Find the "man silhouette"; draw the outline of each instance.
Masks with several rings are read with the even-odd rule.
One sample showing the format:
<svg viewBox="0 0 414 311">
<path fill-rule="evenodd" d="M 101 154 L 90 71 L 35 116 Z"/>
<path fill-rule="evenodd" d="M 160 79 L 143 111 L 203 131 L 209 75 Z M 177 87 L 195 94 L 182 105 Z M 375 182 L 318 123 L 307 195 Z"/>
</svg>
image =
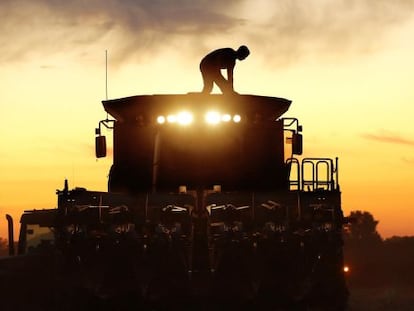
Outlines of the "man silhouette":
<svg viewBox="0 0 414 311">
<path fill-rule="evenodd" d="M 236 51 L 231 48 L 224 48 L 213 51 L 207 55 L 201 60 L 200 69 L 203 79 L 204 86 L 202 92 L 203 93 L 208 94 L 212 91 L 214 81 L 218 87 L 219 87 L 223 94 L 235 93 L 233 86 L 233 71 L 235 66 L 236 60 L 244 60 L 250 53 L 249 49 L 243 45 Z M 227 69 L 227 80 L 222 76 L 220 69 Z"/>
</svg>

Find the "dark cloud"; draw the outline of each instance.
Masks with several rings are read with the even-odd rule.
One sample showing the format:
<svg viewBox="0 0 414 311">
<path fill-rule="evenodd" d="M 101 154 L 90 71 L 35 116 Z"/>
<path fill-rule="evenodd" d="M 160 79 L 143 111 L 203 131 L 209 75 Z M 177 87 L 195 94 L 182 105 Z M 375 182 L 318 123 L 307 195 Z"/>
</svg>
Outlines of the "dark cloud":
<svg viewBox="0 0 414 311">
<path fill-rule="evenodd" d="M 390 34 L 395 27 L 401 25 L 414 16 L 414 0 L 345 0 L 321 1 L 317 5 L 317 1 L 281 0 L 275 5 L 273 17 L 264 26 L 272 36 L 267 38 L 253 34 L 251 39 L 267 47 L 265 51 L 269 54 L 267 58 L 276 63 L 289 63 L 306 55 L 326 57 L 328 55 L 335 58 L 355 53 L 371 53 L 383 47 L 385 37 Z"/>
<path fill-rule="evenodd" d="M 266 17 L 261 16 L 261 12 L 251 12 L 256 9 L 254 1 L 242 0 L 174 0 L 105 0 L 74 0 L 70 1 L 58 0 L 1 0 L 0 5 L 0 63 L 18 61 L 27 57 L 39 58 L 61 53 L 83 57 L 107 49 L 111 51 L 112 62 L 121 63 L 133 57 L 138 61 L 169 48 L 204 51 L 212 47 L 203 48 L 207 40 L 222 39 L 239 40 L 255 48 L 257 55 L 261 55 L 273 64 L 288 64 L 306 55 L 318 57 L 345 55 L 355 52 L 370 52 L 382 47 L 383 40 L 394 28 L 404 23 L 414 16 L 414 0 L 343 0 L 321 1 L 288 0 L 270 1 Z M 243 7 L 250 7 L 250 12 L 241 14 Z"/>
<path fill-rule="evenodd" d="M 403 145 L 414 146 L 414 140 L 406 138 L 394 133 L 383 131 L 379 132 L 381 133 L 374 134 L 370 134 L 368 133 L 362 134 L 362 137 L 366 139 L 380 142 L 385 143 L 398 144 Z"/>
<path fill-rule="evenodd" d="M 153 52 L 172 41 L 178 36 L 194 37 L 198 39 L 211 33 L 223 33 L 242 23 L 242 19 L 227 15 L 236 1 L 192 1 L 188 0 L 168 1 L 164 0 L 139 1 L 127 0 L 121 1 L 109 0 L 105 1 L 95 0 L 83 1 L 39 0 L 35 1 L 3 0 L 0 4 L 0 36 L 0 62 L 19 60 L 23 58 L 34 54 L 39 56 L 45 53 L 50 54 L 75 51 L 104 40 L 103 45 L 109 48 L 113 48 L 115 61 L 123 59 L 131 54 L 144 51 Z"/>
</svg>

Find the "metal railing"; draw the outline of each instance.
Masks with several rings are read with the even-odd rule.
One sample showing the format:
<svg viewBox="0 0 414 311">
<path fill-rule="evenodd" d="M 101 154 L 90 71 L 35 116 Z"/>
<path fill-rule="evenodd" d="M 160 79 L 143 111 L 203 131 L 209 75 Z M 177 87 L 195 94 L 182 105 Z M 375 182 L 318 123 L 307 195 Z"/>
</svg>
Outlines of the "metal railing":
<svg viewBox="0 0 414 311">
<path fill-rule="evenodd" d="M 338 178 L 338 158 L 333 159 L 329 158 L 305 158 L 300 161 L 295 158 L 289 158 L 286 163 L 290 166 L 289 179 L 289 186 L 290 190 L 307 191 L 313 191 L 322 190 L 333 191 L 339 189 Z"/>
</svg>

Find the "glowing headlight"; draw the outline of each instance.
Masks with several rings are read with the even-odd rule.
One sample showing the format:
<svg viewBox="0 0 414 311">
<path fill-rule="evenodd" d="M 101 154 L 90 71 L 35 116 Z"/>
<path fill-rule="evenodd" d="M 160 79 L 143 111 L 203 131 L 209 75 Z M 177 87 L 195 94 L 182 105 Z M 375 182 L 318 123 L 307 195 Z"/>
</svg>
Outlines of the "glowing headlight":
<svg viewBox="0 0 414 311">
<path fill-rule="evenodd" d="M 188 111 L 183 111 L 177 114 L 171 114 L 167 116 L 159 115 L 156 119 L 157 124 L 171 123 L 177 123 L 181 125 L 188 125 L 193 123 L 194 119 L 193 114 Z M 206 123 L 214 125 L 223 122 L 228 122 L 232 121 L 235 123 L 241 122 L 241 116 L 237 114 L 235 115 L 231 115 L 227 113 L 222 114 L 217 111 L 208 111 L 204 117 Z"/>
<path fill-rule="evenodd" d="M 205 119 L 207 123 L 211 124 L 215 124 L 219 123 L 221 118 L 219 113 L 215 111 L 210 111 L 205 115 Z"/>
<path fill-rule="evenodd" d="M 164 116 L 158 116 L 157 119 L 157 123 L 160 124 L 164 124 L 166 120 Z"/>
<path fill-rule="evenodd" d="M 233 116 L 233 120 L 235 123 L 239 123 L 241 120 L 241 116 L 239 115 L 235 115 Z"/>
<path fill-rule="evenodd" d="M 182 111 L 184 112 L 180 112 L 177 116 L 177 120 L 179 124 L 183 125 L 187 125 L 191 123 L 192 123 L 193 119 L 193 115 L 186 111 Z"/>
<path fill-rule="evenodd" d="M 174 115 L 168 115 L 167 118 L 167 122 L 170 123 L 175 123 L 177 121 L 177 117 Z"/>
<path fill-rule="evenodd" d="M 225 122 L 229 122 L 231 119 L 231 115 L 227 114 L 225 114 L 221 116 L 221 120 Z"/>
</svg>

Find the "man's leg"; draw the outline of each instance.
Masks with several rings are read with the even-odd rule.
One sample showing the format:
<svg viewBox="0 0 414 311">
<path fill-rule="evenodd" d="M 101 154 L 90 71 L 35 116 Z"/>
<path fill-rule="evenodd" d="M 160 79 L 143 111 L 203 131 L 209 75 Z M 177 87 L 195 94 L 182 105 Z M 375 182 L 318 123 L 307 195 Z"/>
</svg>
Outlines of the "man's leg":
<svg viewBox="0 0 414 311">
<path fill-rule="evenodd" d="M 201 72 L 203 80 L 203 86 L 202 93 L 209 94 L 210 94 L 213 88 L 213 76 L 207 71 L 201 70 Z"/>
<path fill-rule="evenodd" d="M 220 89 L 223 94 L 233 93 L 231 92 L 233 92 L 232 86 L 231 88 L 229 81 L 224 78 L 220 72 L 214 76 L 214 81 Z"/>
</svg>

